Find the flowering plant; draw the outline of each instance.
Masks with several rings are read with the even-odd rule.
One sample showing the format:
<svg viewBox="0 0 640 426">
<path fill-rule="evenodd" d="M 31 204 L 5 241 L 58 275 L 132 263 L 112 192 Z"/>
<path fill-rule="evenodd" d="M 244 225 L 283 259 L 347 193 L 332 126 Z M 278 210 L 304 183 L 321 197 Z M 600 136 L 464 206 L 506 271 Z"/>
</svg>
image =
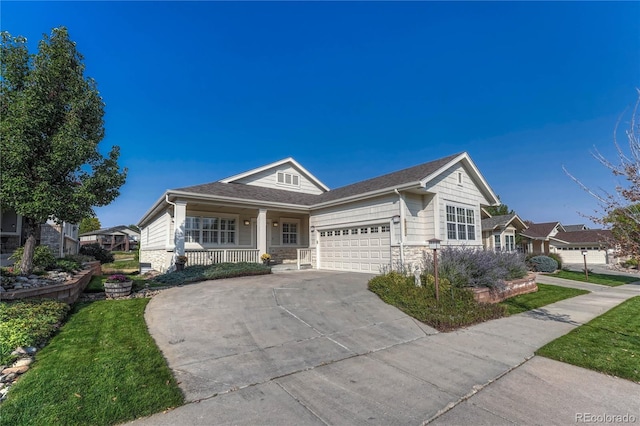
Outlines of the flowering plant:
<svg viewBox="0 0 640 426">
<path fill-rule="evenodd" d="M 106 281 L 109 282 L 123 282 L 130 281 L 129 277 L 125 276 L 127 275 L 119 274 L 116 274 L 109 276 Z"/>
<path fill-rule="evenodd" d="M 184 264 L 187 263 L 188 257 L 184 255 L 178 255 L 176 258 L 176 263 L 180 263 Z"/>
<path fill-rule="evenodd" d="M 265 253 L 261 255 L 261 260 L 266 261 L 271 259 L 271 255 L 267 253 Z"/>
</svg>

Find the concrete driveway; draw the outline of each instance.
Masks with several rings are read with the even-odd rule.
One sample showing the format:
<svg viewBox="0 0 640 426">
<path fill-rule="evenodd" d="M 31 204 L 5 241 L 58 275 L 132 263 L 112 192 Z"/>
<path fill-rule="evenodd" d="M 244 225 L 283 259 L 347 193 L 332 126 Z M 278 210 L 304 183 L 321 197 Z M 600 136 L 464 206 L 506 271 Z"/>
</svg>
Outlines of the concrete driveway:
<svg viewBox="0 0 640 426">
<path fill-rule="evenodd" d="M 639 384 L 533 356 L 536 349 L 640 292 L 640 284 L 613 288 L 591 285 L 594 292 L 526 313 L 491 321 L 450 333 L 439 333 L 387 305 L 365 287 L 370 275 L 307 271 L 207 282 L 164 291 L 149 303 L 145 316 L 151 332 L 185 393 L 187 405 L 132 422 L 137 425 L 213 425 L 232 424 L 263 425 L 350 424 L 419 425 L 428 422 L 447 424 L 574 424 L 578 413 L 601 413 L 640 416 Z"/>
<path fill-rule="evenodd" d="M 163 292 L 151 301 L 145 316 L 151 333 L 174 371 L 188 401 L 199 400 L 305 370 L 412 341 L 429 334 L 435 334 L 435 330 L 407 316 L 395 308 L 381 302 L 377 296 L 367 290 L 366 283 L 372 276 L 364 274 L 305 271 L 301 273 L 276 274 L 217 281 L 171 289 Z"/>
</svg>

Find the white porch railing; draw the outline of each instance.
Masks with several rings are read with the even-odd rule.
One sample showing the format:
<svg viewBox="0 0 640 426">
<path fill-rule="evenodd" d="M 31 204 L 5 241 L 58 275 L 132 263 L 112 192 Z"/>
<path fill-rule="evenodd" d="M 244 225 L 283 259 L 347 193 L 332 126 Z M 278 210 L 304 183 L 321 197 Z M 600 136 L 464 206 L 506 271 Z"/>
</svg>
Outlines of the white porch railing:
<svg viewBox="0 0 640 426">
<path fill-rule="evenodd" d="M 297 249 L 297 266 L 300 270 L 302 265 L 312 265 L 312 249 Z"/>
<path fill-rule="evenodd" d="M 213 249 L 211 250 L 186 250 L 184 254 L 188 257 L 187 265 L 208 265 L 227 262 L 234 263 L 244 262 L 255 263 L 259 263 L 259 249 Z"/>
</svg>

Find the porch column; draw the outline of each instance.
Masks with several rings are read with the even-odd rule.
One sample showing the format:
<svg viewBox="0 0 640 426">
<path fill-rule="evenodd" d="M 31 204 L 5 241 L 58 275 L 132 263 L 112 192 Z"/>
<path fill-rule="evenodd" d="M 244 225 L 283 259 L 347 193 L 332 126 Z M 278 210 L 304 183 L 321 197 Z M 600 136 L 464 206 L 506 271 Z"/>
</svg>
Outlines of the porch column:
<svg viewBox="0 0 640 426">
<path fill-rule="evenodd" d="M 184 255 L 185 251 L 185 232 L 186 210 L 186 202 L 180 201 L 176 201 L 174 209 L 174 241 L 175 249 L 174 251 L 175 255 Z"/>
<path fill-rule="evenodd" d="M 259 209 L 257 219 L 257 229 L 256 231 L 257 247 L 260 256 L 265 253 L 267 253 L 267 220 L 266 222 L 267 210 L 265 209 Z"/>
</svg>

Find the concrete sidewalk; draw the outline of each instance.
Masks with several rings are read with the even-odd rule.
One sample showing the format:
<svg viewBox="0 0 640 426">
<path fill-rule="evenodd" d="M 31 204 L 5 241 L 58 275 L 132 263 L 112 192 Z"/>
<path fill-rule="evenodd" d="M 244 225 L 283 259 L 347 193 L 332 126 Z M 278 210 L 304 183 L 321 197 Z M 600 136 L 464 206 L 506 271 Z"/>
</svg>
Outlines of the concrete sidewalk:
<svg viewBox="0 0 640 426">
<path fill-rule="evenodd" d="M 191 402 L 172 411 L 131 422 L 136 425 L 313 424 L 354 424 L 415 425 L 432 422 L 438 424 L 574 424 L 581 413 L 635 416 L 636 422 L 640 422 L 640 385 L 543 358 L 534 357 L 535 350 L 633 296 L 640 295 L 640 285 L 631 284 L 618 287 L 597 286 L 592 293 L 552 304 L 537 310 L 484 323 L 451 333 L 424 334 L 388 346 L 364 351 L 354 349 L 350 340 L 327 334 L 322 337 L 337 344 L 342 352 L 332 361 L 283 373 L 263 376 L 259 381 Z M 256 363 L 274 361 L 266 358 L 280 354 L 260 352 L 260 358 L 247 359 L 251 364 L 235 366 L 234 371 L 254 368 Z M 314 347 L 303 347 L 307 354 L 286 353 L 287 357 L 315 357 Z M 389 319 L 397 331 L 403 320 L 392 314 Z M 377 322 L 378 330 L 389 326 Z M 385 304 L 381 302 L 380 309 L 385 310 Z"/>
</svg>

